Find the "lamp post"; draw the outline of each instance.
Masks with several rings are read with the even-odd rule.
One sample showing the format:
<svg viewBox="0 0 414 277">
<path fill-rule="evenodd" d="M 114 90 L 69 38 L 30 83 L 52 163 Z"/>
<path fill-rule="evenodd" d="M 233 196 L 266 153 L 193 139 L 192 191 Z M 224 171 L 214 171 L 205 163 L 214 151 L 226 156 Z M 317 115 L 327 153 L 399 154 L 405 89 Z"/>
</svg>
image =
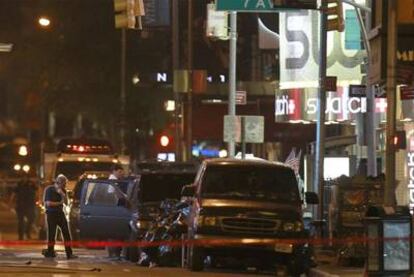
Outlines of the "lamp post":
<svg viewBox="0 0 414 277">
<path fill-rule="evenodd" d="M 179 67 L 179 0 L 173 0 L 172 3 L 172 68 L 174 73 Z M 180 124 L 180 120 L 179 116 L 181 107 L 179 92 L 173 89 L 174 99 L 175 104 L 174 115 L 174 124 L 175 128 L 174 133 L 175 147 L 176 161 L 181 161 L 182 160 Z"/>
<path fill-rule="evenodd" d="M 187 37 L 188 48 L 187 69 L 189 73 L 189 87 L 187 96 L 188 96 L 187 100 L 188 104 L 187 113 L 187 134 L 186 138 L 187 144 L 186 154 L 187 161 L 192 160 L 192 125 L 193 121 L 192 120 L 193 112 L 192 107 L 193 103 L 192 96 L 192 78 L 193 56 L 193 0 L 188 0 L 188 39 Z"/>
<path fill-rule="evenodd" d="M 120 150 L 121 154 L 125 154 L 126 150 L 125 136 L 126 136 L 126 100 L 126 84 L 125 80 L 126 70 L 126 28 L 122 28 L 121 31 L 121 60 L 120 64 L 121 66 L 120 71 L 121 77 L 120 75 L 121 80 L 120 101 Z"/>
</svg>

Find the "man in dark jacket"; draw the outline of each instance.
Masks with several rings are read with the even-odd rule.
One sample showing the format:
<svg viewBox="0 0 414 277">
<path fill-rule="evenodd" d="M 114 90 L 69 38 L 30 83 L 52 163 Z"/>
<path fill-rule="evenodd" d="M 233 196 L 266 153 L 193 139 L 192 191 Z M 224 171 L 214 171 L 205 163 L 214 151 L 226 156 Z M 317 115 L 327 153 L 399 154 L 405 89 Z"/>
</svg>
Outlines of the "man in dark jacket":
<svg viewBox="0 0 414 277">
<path fill-rule="evenodd" d="M 48 248 L 42 252 L 45 257 L 55 257 L 56 255 L 54 249 L 56 233 L 57 226 L 60 228 L 64 238 L 65 246 L 66 257 L 69 259 L 77 258 L 77 256 L 73 255 L 71 244 L 71 236 L 69 230 L 67 221 L 65 215 L 63 211 L 63 205 L 66 200 L 66 193 L 65 186 L 66 188 L 67 179 L 62 173 L 56 177 L 54 184 L 49 186 L 45 188 L 44 197 L 44 201 L 46 209 L 46 213 L 48 236 Z"/>
<path fill-rule="evenodd" d="M 17 217 L 18 223 L 18 239 L 23 240 L 25 234 L 27 239 L 31 239 L 32 226 L 35 216 L 36 193 L 37 189 L 36 183 L 30 179 L 29 175 L 25 174 L 22 178 L 17 184 L 13 191 L 11 202 L 15 202 L 15 209 Z"/>
</svg>

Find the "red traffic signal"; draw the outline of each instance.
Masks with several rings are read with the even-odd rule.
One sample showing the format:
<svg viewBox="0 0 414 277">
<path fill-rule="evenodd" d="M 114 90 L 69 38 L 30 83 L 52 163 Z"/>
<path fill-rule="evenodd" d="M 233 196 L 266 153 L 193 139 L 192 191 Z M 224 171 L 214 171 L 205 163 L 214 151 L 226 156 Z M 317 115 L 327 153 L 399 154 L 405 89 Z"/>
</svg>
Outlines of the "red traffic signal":
<svg viewBox="0 0 414 277">
<path fill-rule="evenodd" d="M 406 149 L 406 132 L 404 131 L 396 131 L 394 136 L 393 143 L 396 149 Z"/>
<path fill-rule="evenodd" d="M 168 136 L 164 135 L 163 134 L 160 138 L 160 142 L 159 140 L 161 146 L 166 147 L 170 144 L 170 138 Z"/>
</svg>

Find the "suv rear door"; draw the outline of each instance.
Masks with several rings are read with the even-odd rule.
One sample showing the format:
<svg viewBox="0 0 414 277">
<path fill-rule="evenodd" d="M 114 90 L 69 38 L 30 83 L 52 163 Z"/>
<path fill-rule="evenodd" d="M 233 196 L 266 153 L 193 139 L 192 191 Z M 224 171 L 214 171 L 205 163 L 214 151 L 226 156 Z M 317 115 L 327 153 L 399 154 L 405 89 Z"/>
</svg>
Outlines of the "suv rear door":
<svg viewBox="0 0 414 277">
<path fill-rule="evenodd" d="M 130 180 L 120 181 L 116 180 L 87 180 L 83 187 L 80 202 L 80 221 L 79 226 L 81 239 L 103 240 L 110 239 L 124 239 L 128 237 L 129 233 L 129 223 L 132 211 L 127 203 L 136 199 L 133 194 L 136 194 L 136 180 Z"/>
</svg>

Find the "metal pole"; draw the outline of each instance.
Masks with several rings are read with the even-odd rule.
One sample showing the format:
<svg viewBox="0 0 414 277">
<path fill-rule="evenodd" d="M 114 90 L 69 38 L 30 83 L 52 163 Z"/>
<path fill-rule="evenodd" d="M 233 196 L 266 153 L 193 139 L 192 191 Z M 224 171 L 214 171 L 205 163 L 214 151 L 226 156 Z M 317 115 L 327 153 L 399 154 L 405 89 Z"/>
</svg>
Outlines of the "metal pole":
<svg viewBox="0 0 414 277">
<path fill-rule="evenodd" d="M 192 77 L 193 55 L 193 0 L 188 0 L 188 52 L 187 67 L 189 74 L 189 86 L 188 95 L 187 102 L 188 100 L 187 115 L 187 138 L 186 136 L 187 148 L 186 153 L 187 161 L 191 160 L 192 154 L 192 96 Z"/>
<path fill-rule="evenodd" d="M 126 98 L 125 83 L 126 61 L 126 29 L 122 27 L 121 32 L 121 84 L 120 101 L 121 99 L 120 108 L 120 149 L 121 154 L 125 154 L 126 149 L 125 140 L 125 136 L 126 130 L 125 132 L 126 124 L 125 120 L 126 118 L 125 112 Z"/>
<path fill-rule="evenodd" d="M 387 0 L 387 14 L 388 12 L 387 21 L 387 39 L 388 43 L 387 56 L 387 112 L 386 141 L 386 172 L 384 198 L 384 206 L 394 206 L 395 204 L 395 148 L 393 142 L 396 129 L 396 63 L 397 41 L 397 25 L 396 21 L 397 1 L 393 0 Z"/>
<path fill-rule="evenodd" d="M 172 3 L 172 64 L 173 72 L 179 68 L 179 0 L 173 0 Z M 175 150 L 176 160 L 181 162 L 182 156 L 181 149 L 180 124 L 179 113 L 180 115 L 180 103 L 179 92 L 173 89 L 174 99 L 175 104 L 174 117 L 175 132 L 174 133 Z"/>
<path fill-rule="evenodd" d="M 326 80 L 327 52 L 327 15 L 324 11 L 327 6 L 326 0 L 322 0 L 322 5 L 320 13 L 320 38 L 319 42 L 320 46 L 319 65 L 319 75 L 318 108 L 316 148 L 315 159 L 314 187 L 318 188 L 320 199 L 318 217 L 319 221 L 324 219 L 324 179 L 323 172 L 324 168 L 325 144 L 325 121 L 326 99 L 325 78 Z M 321 238 L 323 235 L 323 228 L 321 228 Z"/>
<path fill-rule="evenodd" d="M 245 117 L 243 116 L 241 116 L 241 137 L 242 153 L 242 159 L 245 159 L 246 157 L 246 149 L 245 132 Z"/>
<path fill-rule="evenodd" d="M 229 90 L 228 111 L 228 115 L 235 116 L 236 114 L 236 105 L 235 101 L 236 91 L 236 66 L 237 58 L 236 54 L 237 48 L 237 12 L 230 12 L 230 34 L 229 38 L 230 42 L 230 46 L 229 69 Z M 235 155 L 235 142 L 231 140 L 228 144 L 228 156 L 232 159 Z"/>
<path fill-rule="evenodd" d="M 367 127 L 365 131 L 365 137 L 367 140 L 367 175 L 376 177 L 377 175 L 376 137 L 376 126 L 375 103 L 375 91 L 373 87 L 369 85 L 368 78 L 366 78 L 366 84 L 367 106 Z M 363 35 L 365 48 L 367 53 L 367 56 L 370 57 L 371 51 L 367 33 L 367 30 L 371 30 L 372 27 L 370 14 L 367 14 L 365 18 L 365 24 L 364 24 L 360 10 L 357 9 L 358 19 L 359 19 L 362 30 L 361 29 Z M 369 76 L 370 65 L 369 62 L 369 57 L 367 60 L 366 72 L 366 76 Z M 371 0 L 367 0 L 366 3 L 368 7 L 371 7 Z"/>
</svg>

